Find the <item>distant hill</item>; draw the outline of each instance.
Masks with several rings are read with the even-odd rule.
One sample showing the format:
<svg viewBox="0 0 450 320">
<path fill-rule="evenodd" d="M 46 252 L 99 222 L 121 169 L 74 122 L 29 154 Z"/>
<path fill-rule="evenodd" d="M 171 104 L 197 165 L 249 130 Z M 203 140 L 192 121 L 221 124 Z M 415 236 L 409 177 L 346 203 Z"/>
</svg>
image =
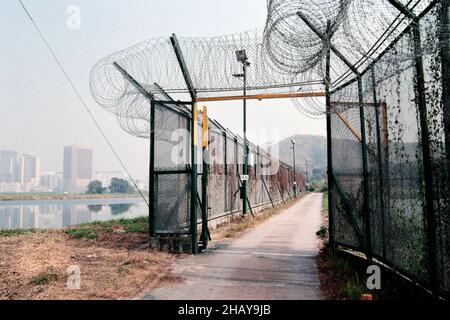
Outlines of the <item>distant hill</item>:
<svg viewBox="0 0 450 320">
<path fill-rule="evenodd" d="M 308 135 L 296 135 L 283 140 L 278 143 L 271 146 L 272 150 L 277 150 L 275 148 L 279 148 L 279 155 L 280 159 L 288 164 L 292 164 L 293 160 L 292 146 L 291 139 L 296 142 L 295 148 L 296 154 L 296 167 L 303 172 L 305 172 L 305 159 L 308 158 L 308 170 L 310 175 L 314 169 L 324 172 L 326 171 L 327 163 L 327 142 L 326 137 L 322 136 Z"/>
<path fill-rule="evenodd" d="M 297 135 L 285 139 L 276 144 L 270 146 L 271 153 L 275 155 L 275 148 L 279 148 L 279 158 L 288 164 L 292 166 L 293 159 L 291 139 L 296 142 L 296 165 L 297 169 L 304 173 L 306 169 L 305 164 L 305 158 L 308 158 L 308 174 L 311 182 L 322 179 L 326 176 L 327 158 L 327 144 L 326 137 L 322 136 L 302 135 Z M 403 143 L 389 142 L 389 163 L 391 174 L 402 175 L 410 177 L 416 177 L 419 173 L 419 167 L 416 159 L 421 156 L 421 149 L 419 144 L 409 142 Z M 338 147 L 347 144 L 349 151 L 352 145 L 360 145 L 354 140 L 344 140 L 340 141 L 335 141 Z M 340 158 L 336 158 L 337 162 L 348 161 L 353 161 L 347 154 L 340 154 Z M 370 150 L 376 150 L 376 146 L 369 144 Z"/>
</svg>

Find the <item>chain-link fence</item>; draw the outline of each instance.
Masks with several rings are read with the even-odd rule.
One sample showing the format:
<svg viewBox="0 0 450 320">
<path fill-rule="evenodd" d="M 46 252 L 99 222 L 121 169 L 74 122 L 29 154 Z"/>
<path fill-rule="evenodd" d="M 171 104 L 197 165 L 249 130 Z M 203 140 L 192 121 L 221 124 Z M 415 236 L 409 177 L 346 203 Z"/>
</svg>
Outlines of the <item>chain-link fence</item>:
<svg viewBox="0 0 450 320">
<path fill-rule="evenodd" d="M 188 131 L 190 126 L 190 119 L 188 113 L 178 106 L 174 104 L 166 103 L 156 103 L 152 105 L 152 116 L 151 145 L 150 191 L 152 203 L 151 207 L 153 211 L 151 227 L 153 232 L 159 234 L 178 234 L 189 233 L 189 220 L 190 186 L 189 182 L 191 173 L 188 169 L 190 163 L 187 152 L 189 149 L 190 141 L 183 137 L 183 133 Z"/>
<path fill-rule="evenodd" d="M 226 98 L 242 91 L 242 81 L 232 75 L 236 67 L 235 52 L 244 49 L 248 52 L 253 68 L 247 83 L 249 91 L 255 94 L 287 91 L 299 94 L 293 102 L 301 112 L 313 117 L 327 116 L 330 228 L 330 240 L 336 244 L 365 252 L 369 258 L 375 257 L 432 290 L 448 294 L 450 290 L 450 186 L 450 151 L 449 0 L 388 0 L 366 1 L 331 0 L 269 0 L 266 26 L 262 36 L 247 33 L 214 38 L 152 39 L 113 54 L 101 60 L 92 70 L 90 87 L 94 98 L 103 108 L 115 114 L 123 129 L 135 136 L 151 139 L 150 193 L 152 233 L 190 234 L 197 244 L 196 230 L 199 222 L 219 218 L 242 210 L 241 190 L 244 153 L 242 139 L 210 120 L 208 153 L 202 154 L 200 136 L 196 149 L 191 143 L 194 139 L 191 110 L 194 103 L 156 102 L 162 95 L 165 102 L 171 100 L 162 87 L 176 99 L 184 99 L 189 94 L 191 101 L 211 101 L 204 98 Z M 282 163 L 273 170 L 276 160 L 257 146 L 250 145 L 251 155 L 248 188 L 248 203 L 250 208 L 283 201 L 293 195 L 293 169 Z M 297 176 L 298 190 L 304 185 L 303 177 Z M 195 122 L 201 132 L 201 120 Z M 326 95 L 326 110 L 322 101 Z M 151 115 L 148 104 L 152 100 Z"/>
<path fill-rule="evenodd" d="M 443 39 L 443 33 L 439 26 L 448 25 L 448 1 L 436 1 L 420 15 L 416 17 L 400 36 L 370 65 L 345 85 L 331 89 L 328 102 L 329 132 L 331 141 L 330 188 L 330 236 L 334 244 L 362 251 L 370 258 L 376 258 L 427 288 L 445 295 L 450 294 L 450 190 L 448 133 L 449 91 L 448 62 L 449 48 L 448 35 Z M 435 49 L 428 47 L 425 53 L 421 47 L 425 38 L 428 44 L 435 42 Z"/>
<path fill-rule="evenodd" d="M 203 220 L 211 221 L 242 212 L 243 208 L 242 189 L 244 154 L 244 140 L 213 120 L 208 119 L 208 147 L 202 151 L 202 134 L 191 135 L 192 104 L 188 105 L 180 103 L 153 100 L 151 104 L 150 127 L 150 225 L 152 235 L 162 236 L 167 235 L 173 236 L 190 235 L 199 227 Z M 247 206 L 249 214 L 264 206 L 274 206 L 286 202 L 305 190 L 306 185 L 304 176 L 298 171 L 294 174 L 294 169 L 254 144 L 249 143 L 249 169 L 247 195 Z M 203 131 L 202 117 L 197 115 L 196 122 L 198 133 Z M 192 150 L 196 153 L 195 160 L 196 166 L 192 168 Z M 192 176 L 197 176 L 197 184 L 193 187 Z M 191 142 L 194 137 L 198 143 L 193 147 Z M 196 201 L 194 213 L 192 211 L 192 201 Z M 191 224 L 197 220 L 196 228 Z M 204 190 L 203 183 L 207 186 Z"/>
<path fill-rule="evenodd" d="M 239 190 L 242 185 L 243 153 L 243 140 L 229 131 L 222 128 L 218 122 L 209 120 L 209 137 L 210 145 L 208 151 L 209 155 L 208 176 L 208 205 L 210 209 L 208 213 L 209 219 L 215 219 L 238 212 L 242 211 L 242 201 Z M 272 156 L 258 146 L 250 144 L 249 149 L 249 176 L 247 197 L 250 210 L 267 205 L 274 205 L 288 200 L 294 197 L 294 183 L 293 168 Z M 300 192 L 305 189 L 305 178 L 297 171 L 295 181 Z"/>
</svg>

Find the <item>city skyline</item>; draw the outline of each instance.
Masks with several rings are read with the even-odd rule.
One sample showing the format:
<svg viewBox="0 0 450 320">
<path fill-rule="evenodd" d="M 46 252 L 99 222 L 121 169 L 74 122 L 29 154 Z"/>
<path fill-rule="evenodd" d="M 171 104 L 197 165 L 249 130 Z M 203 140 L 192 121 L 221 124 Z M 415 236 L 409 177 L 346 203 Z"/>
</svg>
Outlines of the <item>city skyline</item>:
<svg viewBox="0 0 450 320">
<path fill-rule="evenodd" d="M 88 159 L 84 162 L 84 166 L 74 168 L 74 173 L 78 179 L 84 180 L 80 188 L 76 189 L 65 190 L 64 181 L 64 161 L 61 162 L 61 166 L 55 170 L 42 170 L 41 165 L 40 156 L 35 153 L 22 153 L 15 150 L 4 150 L 0 149 L 0 193 L 49 192 L 86 192 L 85 188 L 89 182 L 96 180 L 101 182 L 105 186 L 109 184 L 112 178 L 116 178 L 129 179 L 124 171 L 93 170 L 93 156 L 84 154 Z M 94 148 L 73 145 L 60 148 L 62 149 L 61 155 L 64 160 L 64 150 L 73 147 L 93 153 Z M 144 189 L 146 184 L 144 176 L 133 179 L 139 182 L 140 189 Z M 79 155 L 83 157 L 83 152 Z M 73 183 L 77 184 L 77 180 Z"/>
<path fill-rule="evenodd" d="M 61 165 L 57 168 L 49 168 L 44 165 L 42 161 L 40 161 L 40 172 L 45 173 L 51 172 L 56 173 L 63 173 L 63 160 L 61 160 Z M 12 152 L 17 153 L 17 155 L 37 156 L 40 160 L 41 159 L 40 154 L 31 151 L 25 152 L 19 151 L 21 150 L 11 149 L 0 148 L 0 153 L 5 151 L 8 152 Z M 111 172 L 115 173 L 120 172 L 124 172 L 120 170 L 103 170 L 100 168 L 94 168 L 93 171 L 95 173 L 100 173 Z M 63 153 L 61 153 L 61 159 L 63 159 Z M 86 147 L 94 149 L 93 147 L 88 146 Z M 73 145 L 74 144 L 68 144 L 64 146 Z M 64 147 L 63 145 L 60 149 L 63 150 Z"/>
<path fill-rule="evenodd" d="M 202 10 L 194 10 L 188 3 L 172 0 L 161 3 L 157 1 L 139 0 L 128 2 L 126 12 L 120 9 L 124 2 L 113 0 L 101 0 L 97 1 L 75 0 L 48 1 L 44 0 L 39 2 L 27 1 L 29 9 L 66 69 L 95 118 L 114 147 L 118 155 L 133 178 L 148 176 L 149 151 L 148 140 L 135 138 L 122 131 L 114 116 L 99 107 L 92 98 L 89 88 L 89 74 L 97 61 L 109 53 L 127 47 L 156 36 L 168 37 L 173 33 L 183 36 L 213 36 L 263 28 L 267 12 L 265 2 L 259 0 L 216 2 L 202 0 L 198 1 Z M 124 171 L 119 163 L 79 102 L 24 14 L 22 8 L 12 1 L 0 2 L 0 19 L 5 22 L 0 27 L 0 35 L 10 44 L 0 63 L 3 76 L 0 80 L 0 90 L 7 106 L 2 116 L 0 149 L 12 149 L 22 153 L 35 153 L 40 155 L 42 171 L 61 171 L 62 157 L 60 149 L 69 144 L 90 145 L 95 149 L 97 160 L 94 164 L 94 171 Z M 311 120 L 299 113 L 290 100 L 277 101 L 248 101 L 249 122 L 248 129 L 280 130 L 279 139 L 298 134 L 310 134 L 325 135 L 325 120 Z M 211 117 L 238 134 L 242 132 L 241 103 L 207 103 L 208 111 Z M 78 31 L 66 28 L 67 8 L 71 5 L 78 5 L 81 13 L 81 27 Z M 156 11 L 167 24 L 163 24 L 147 17 L 147 13 Z M 286 119 L 282 128 L 272 119 Z M 199 20 L 209 24 L 208 29 L 195 23 Z M 180 10 L 171 13 L 170 6 L 177 6 Z M 28 59 L 31 51 L 34 55 L 33 59 Z M 249 17 L 245 11 L 254 13 Z M 145 20 L 145 28 L 140 22 Z"/>
</svg>

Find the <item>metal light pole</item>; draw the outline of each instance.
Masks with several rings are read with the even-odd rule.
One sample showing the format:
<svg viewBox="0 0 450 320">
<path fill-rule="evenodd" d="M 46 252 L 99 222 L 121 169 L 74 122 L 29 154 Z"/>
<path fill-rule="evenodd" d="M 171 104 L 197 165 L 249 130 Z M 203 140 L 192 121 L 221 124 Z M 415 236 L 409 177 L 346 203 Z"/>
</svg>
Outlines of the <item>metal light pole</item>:
<svg viewBox="0 0 450 320">
<path fill-rule="evenodd" d="M 243 216 L 245 217 L 247 213 L 247 182 L 249 178 L 248 171 L 248 154 L 247 131 L 247 105 L 246 101 L 247 87 L 247 68 L 251 65 L 248 61 L 248 57 L 245 50 L 236 51 L 236 55 L 238 62 L 241 62 L 243 66 L 243 74 L 235 74 L 234 76 L 239 78 L 243 77 L 243 97 L 244 95 L 243 104 L 243 121 L 244 155 L 243 173 L 241 177 L 242 181 L 242 188 L 241 192 L 243 203 Z"/>
<path fill-rule="evenodd" d="M 309 188 L 308 183 L 309 178 L 308 177 L 308 160 L 309 159 L 305 158 L 306 172 L 306 186 L 307 190 Z"/>
<path fill-rule="evenodd" d="M 295 150 L 295 146 L 296 142 L 293 140 L 291 140 L 293 153 L 293 167 L 294 171 L 293 176 L 294 184 L 293 189 L 294 193 L 294 197 L 298 196 L 297 195 L 297 189 L 296 172 L 296 165 Z"/>
</svg>

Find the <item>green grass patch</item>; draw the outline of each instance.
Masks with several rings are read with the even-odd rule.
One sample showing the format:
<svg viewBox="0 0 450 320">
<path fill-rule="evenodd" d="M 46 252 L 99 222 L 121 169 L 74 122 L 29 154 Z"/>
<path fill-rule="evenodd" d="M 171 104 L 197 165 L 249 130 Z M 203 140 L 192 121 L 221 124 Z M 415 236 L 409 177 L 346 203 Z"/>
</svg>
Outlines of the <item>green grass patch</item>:
<svg viewBox="0 0 450 320">
<path fill-rule="evenodd" d="M 114 220 L 102 222 L 95 222 L 81 225 L 67 229 L 65 233 L 69 235 L 75 239 L 97 239 L 100 233 L 112 233 L 116 230 L 120 230 L 126 233 L 149 233 L 148 217 L 140 217 L 133 219 L 124 219 Z"/>
<path fill-rule="evenodd" d="M 121 230 L 127 233 L 149 233 L 149 222 L 148 217 L 140 217 L 133 219 L 124 219 L 101 222 L 94 222 L 71 227 L 62 230 L 63 232 L 75 239 L 97 239 L 100 233 L 112 233 L 116 230 Z M 0 230 L 0 237 L 12 237 L 38 233 L 43 233 L 54 232 L 55 230 L 17 229 L 13 230 Z"/>
<path fill-rule="evenodd" d="M 328 192 L 324 192 L 323 195 L 323 212 L 324 212 L 328 213 L 329 207 Z"/>
<path fill-rule="evenodd" d="M 0 237 L 11 237 L 24 235 L 28 234 L 32 234 L 37 232 L 37 230 L 33 229 L 22 230 L 20 229 L 16 229 L 12 230 L 0 230 Z"/>
<path fill-rule="evenodd" d="M 83 225 L 80 225 L 80 227 L 95 227 L 105 232 L 111 232 L 118 228 L 118 227 L 123 228 L 125 232 L 132 233 L 149 233 L 149 222 L 148 217 L 138 217 L 140 218 L 129 219 L 125 219 L 113 220 L 102 222 L 95 222 Z"/>
<path fill-rule="evenodd" d="M 40 285 L 46 285 L 58 280 L 61 276 L 59 272 L 53 268 L 49 268 L 43 272 L 39 273 L 38 275 L 34 276 L 29 279 L 29 284 L 37 286 Z"/>
<path fill-rule="evenodd" d="M 377 290 L 368 290 L 365 280 L 365 275 L 362 269 L 346 259 L 342 257 L 333 250 L 331 249 L 326 249 L 329 262 L 330 272 L 333 274 L 334 282 L 338 283 L 342 283 L 338 293 L 343 298 L 351 300 L 360 300 L 362 295 L 367 294 L 372 294 L 376 300 L 378 296 Z"/>
<path fill-rule="evenodd" d="M 98 232 L 95 230 L 91 228 L 86 227 L 84 228 L 74 228 L 66 230 L 65 233 L 69 235 L 71 237 L 75 239 L 97 239 L 98 237 Z"/>
<path fill-rule="evenodd" d="M 344 296 L 351 300 L 361 300 L 361 296 L 368 293 L 369 291 L 363 281 L 362 282 L 356 273 L 347 283 L 342 292 Z"/>
<path fill-rule="evenodd" d="M 328 196 L 328 192 L 324 192 L 323 194 L 322 213 L 322 225 L 320 229 L 316 232 L 316 236 L 325 242 L 329 241 L 328 240 L 329 233 L 328 224 L 328 213 L 329 207 Z"/>
</svg>

